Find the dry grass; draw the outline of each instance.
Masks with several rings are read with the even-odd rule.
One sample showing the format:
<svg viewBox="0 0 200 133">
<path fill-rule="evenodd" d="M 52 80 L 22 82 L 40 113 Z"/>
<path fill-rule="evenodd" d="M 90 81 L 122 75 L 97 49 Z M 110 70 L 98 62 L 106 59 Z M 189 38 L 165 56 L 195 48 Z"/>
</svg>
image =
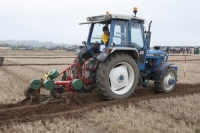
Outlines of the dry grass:
<svg viewBox="0 0 200 133">
<path fill-rule="evenodd" d="M 190 124 L 196 126 L 200 131 L 200 110 L 199 112 L 200 106 L 200 102 L 199 104 L 200 99 L 200 95 L 199 94 L 195 94 L 193 95 L 189 95 L 182 97 L 172 98 L 154 99 L 156 100 L 145 101 L 139 102 L 138 105 L 142 108 L 147 109 L 154 112 L 159 113 L 161 113 L 171 117 L 177 120 L 178 121 L 184 121 L 188 124 Z"/>
<path fill-rule="evenodd" d="M 10 74 L 5 71 L 0 71 L 0 91 L 1 89 L 0 98 L 1 96 L 0 101 L 0 103 L 16 103 L 16 101 L 22 100 L 24 98 L 23 94 L 23 90 L 22 92 L 21 88 L 25 88 L 26 86 L 26 84 L 23 84 L 23 81 L 17 77 L 13 76 L 15 75 Z"/>
<path fill-rule="evenodd" d="M 52 69 L 57 69 L 58 72 L 62 72 L 63 70 L 67 68 L 67 66 L 65 65 L 60 65 L 52 66 L 54 65 L 43 66 L 39 66 L 33 65 L 31 66 L 26 66 L 26 67 L 35 71 L 41 72 L 43 74 L 46 72 L 50 71 Z"/>
<path fill-rule="evenodd" d="M 185 60 L 185 55 L 186 55 L 186 60 L 200 59 L 200 55 L 198 54 L 176 54 L 176 55 L 171 56 L 173 55 L 169 55 L 168 59 L 171 60 Z"/>
<path fill-rule="evenodd" d="M 22 80 L 26 82 L 26 81 L 30 81 L 35 78 L 41 78 L 43 75 L 43 73 L 35 71 L 26 67 L 22 66 L 10 66 L 8 67 L 5 66 L 1 67 L 1 69 L 10 74 L 16 77 L 11 80 L 15 80 L 15 78 L 21 79 Z"/>
<path fill-rule="evenodd" d="M 199 67 L 200 61 L 188 61 L 186 65 L 186 76 L 184 78 L 184 66 L 185 64 L 182 62 L 175 62 L 175 65 L 179 66 L 178 67 L 178 83 L 200 83 L 200 69 Z"/>
<path fill-rule="evenodd" d="M 10 50 L 12 51 L 8 50 L 0 50 L 0 56 L 69 56 L 74 55 L 75 52 L 63 51 L 56 51 L 40 50 Z"/>
<path fill-rule="evenodd" d="M 15 131 L 16 133 L 27 132 L 33 133 L 34 132 L 47 132 L 51 133 L 56 132 L 63 133 L 67 132 L 80 133 L 100 133 L 104 132 L 109 133 L 134 133 L 132 132 L 145 133 L 190 133 L 199 132 L 199 121 L 200 119 L 198 110 L 200 106 L 199 102 L 200 98 L 199 94 L 192 95 L 183 97 L 171 98 L 160 99 L 148 101 L 143 101 L 139 102 L 136 106 L 130 103 L 129 107 L 125 108 L 121 106 L 119 107 L 115 107 L 105 108 L 101 110 L 92 111 L 86 114 L 82 117 L 78 119 L 72 119 L 56 118 L 52 121 L 47 121 L 44 123 L 37 121 L 32 123 L 20 124 L 15 124 L 10 128 L 5 128 L 5 132 L 11 132 Z"/>
<path fill-rule="evenodd" d="M 75 58 L 57 58 L 53 59 L 49 58 L 43 59 L 45 58 L 5 58 L 5 60 L 4 64 L 49 64 L 64 63 L 73 63 L 74 59 Z"/>
</svg>

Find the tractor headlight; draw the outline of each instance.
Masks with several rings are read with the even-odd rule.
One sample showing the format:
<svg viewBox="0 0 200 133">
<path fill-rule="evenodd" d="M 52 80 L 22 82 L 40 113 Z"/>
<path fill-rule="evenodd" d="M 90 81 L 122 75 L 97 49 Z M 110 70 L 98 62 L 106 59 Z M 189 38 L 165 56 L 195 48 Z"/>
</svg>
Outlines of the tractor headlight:
<svg viewBox="0 0 200 133">
<path fill-rule="evenodd" d="M 86 45 L 86 42 L 84 41 L 81 42 L 83 43 L 81 44 Z"/>
<path fill-rule="evenodd" d="M 90 17 L 90 21 L 93 21 L 95 19 L 92 17 Z"/>
<path fill-rule="evenodd" d="M 110 19 L 110 15 L 108 14 L 103 17 L 106 19 Z"/>
</svg>

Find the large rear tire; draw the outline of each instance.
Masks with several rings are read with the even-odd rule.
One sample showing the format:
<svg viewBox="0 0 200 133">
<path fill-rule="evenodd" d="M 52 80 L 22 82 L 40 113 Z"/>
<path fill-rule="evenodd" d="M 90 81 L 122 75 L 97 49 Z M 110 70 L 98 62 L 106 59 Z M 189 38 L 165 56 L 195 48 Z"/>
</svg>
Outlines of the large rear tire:
<svg viewBox="0 0 200 133">
<path fill-rule="evenodd" d="M 162 92 L 164 93 L 173 91 L 175 87 L 177 80 L 177 75 L 174 69 L 173 68 L 169 68 L 164 72 L 163 77 L 162 77 L 160 82 L 156 82 L 155 85 L 157 91 Z"/>
<path fill-rule="evenodd" d="M 96 76 L 97 82 L 97 86 L 100 91 L 105 97 L 107 99 L 119 99 L 126 98 L 133 94 L 137 86 L 139 77 L 139 73 L 138 68 L 134 59 L 130 56 L 126 54 L 122 53 L 117 53 L 110 55 L 104 62 L 100 63 L 99 68 L 97 72 L 97 78 Z"/>
</svg>

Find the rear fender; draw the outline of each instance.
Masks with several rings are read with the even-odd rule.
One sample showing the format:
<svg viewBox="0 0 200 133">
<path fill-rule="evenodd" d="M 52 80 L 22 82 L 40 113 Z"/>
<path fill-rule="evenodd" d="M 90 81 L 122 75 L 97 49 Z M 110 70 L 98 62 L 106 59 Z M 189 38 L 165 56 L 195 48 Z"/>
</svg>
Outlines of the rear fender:
<svg viewBox="0 0 200 133">
<path fill-rule="evenodd" d="M 102 61 L 102 62 L 110 55 L 117 52 L 126 53 L 133 57 L 134 59 L 138 60 L 139 59 L 139 55 L 137 49 L 128 47 L 116 47 L 112 49 L 111 52 L 109 52 L 103 51 L 97 58 L 98 61 Z"/>
<path fill-rule="evenodd" d="M 163 75 L 167 68 L 169 68 L 169 67 L 174 65 L 175 64 L 170 62 L 166 62 L 164 63 L 158 68 L 154 74 L 154 81 L 156 82 L 160 82 L 160 81 L 163 76 Z"/>
<path fill-rule="evenodd" d="M 83 59 L 87 60 L 88 59 L 92 57 L 91 53 L 90 52 L 87 47 L 83 47 L 78 53 L 76 53 L 78 56 L 78 60 L 80 64 L 81 67 L 83 64 Z"/>
<path fill-rule="evenodd" d="M 90 52 L 86 46 L 84 47 L 76 53 L 78 56 L 82 57 L 82 56 L 87 54 L 90 53 Z"/>
</svg>

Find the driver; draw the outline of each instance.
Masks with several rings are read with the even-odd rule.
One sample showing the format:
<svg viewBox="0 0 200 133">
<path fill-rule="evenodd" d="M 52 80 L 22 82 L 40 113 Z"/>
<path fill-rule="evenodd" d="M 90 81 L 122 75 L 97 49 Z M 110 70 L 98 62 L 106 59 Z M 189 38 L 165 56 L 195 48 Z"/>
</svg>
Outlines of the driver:
<svg viewBox="0 0 200 133">
<path fill-rule="evenodd" d="M 104 26 L 102 30 L 103 30 L 103 35 L 101 37 L 103 44 L 107 46 L 109 41 L 109 34 L 110 34 L 108 26 Z"/>
</svg>

